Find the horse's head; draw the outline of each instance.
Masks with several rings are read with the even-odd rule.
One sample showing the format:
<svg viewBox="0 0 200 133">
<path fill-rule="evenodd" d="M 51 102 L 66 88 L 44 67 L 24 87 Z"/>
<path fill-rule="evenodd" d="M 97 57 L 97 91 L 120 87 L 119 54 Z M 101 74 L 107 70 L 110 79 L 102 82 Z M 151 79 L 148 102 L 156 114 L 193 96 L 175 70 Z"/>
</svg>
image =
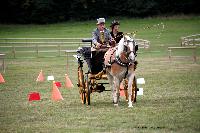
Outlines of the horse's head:
<svg viewBox="0 0 200 133">
<path fill-rule="evenodd" d="M 134 63 L 135 62 L 136 52 L 138 48 L 136 43 L 134 39 L 127 35 L 125 35 L 120 41 L 118 47 L 118 51 L 117 49 L 116 55 L 119 56 L 123 53 L 125 53 L 125 55 L 127 59 L 130 63 Z"/>
</svg>

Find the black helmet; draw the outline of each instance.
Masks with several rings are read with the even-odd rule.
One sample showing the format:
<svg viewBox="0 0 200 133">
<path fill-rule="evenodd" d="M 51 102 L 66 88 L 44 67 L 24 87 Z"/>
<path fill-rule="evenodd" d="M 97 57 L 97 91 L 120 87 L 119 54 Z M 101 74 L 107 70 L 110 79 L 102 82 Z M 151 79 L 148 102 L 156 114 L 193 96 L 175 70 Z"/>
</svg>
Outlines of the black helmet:
<svg viewBox="0 0 200 133">
<path fill-rule="evenodd" d="M 116 25 L 120 25 L 119 21 L 114 21 L 116 20 L 112 21 L 110 27 L 112 28 Z"/>
</svg>

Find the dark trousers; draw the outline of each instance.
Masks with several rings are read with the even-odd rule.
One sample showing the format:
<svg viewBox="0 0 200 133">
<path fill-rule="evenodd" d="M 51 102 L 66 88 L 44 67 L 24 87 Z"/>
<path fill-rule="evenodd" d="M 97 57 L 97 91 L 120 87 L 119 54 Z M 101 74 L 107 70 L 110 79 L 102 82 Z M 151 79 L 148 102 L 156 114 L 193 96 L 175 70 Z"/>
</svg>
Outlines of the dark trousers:
<svg viewBox="0 0 200 133">
<path fill-rule="evenodd" d="M 92 51 L 91 66 L 91 72 L 92 74 L 96 74 L 102 71 L 104 67 L 104 56 L 105 52 L 101 51 Z"/>
</svg>

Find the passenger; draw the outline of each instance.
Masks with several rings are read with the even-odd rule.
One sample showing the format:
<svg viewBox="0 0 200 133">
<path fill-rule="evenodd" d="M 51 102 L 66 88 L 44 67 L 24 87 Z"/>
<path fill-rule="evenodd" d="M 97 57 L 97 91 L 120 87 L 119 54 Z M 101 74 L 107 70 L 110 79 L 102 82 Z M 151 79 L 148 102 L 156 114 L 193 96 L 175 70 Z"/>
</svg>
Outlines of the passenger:
<svg viewBox="0 0 200 133">
<path fill-rule="evenodd" d="M 123 32 L 119 32 L 119 28 L 120 24 L 119 22 L 114 20 L 113 22 L 112 20 L 110 27 L 111 27 L 111 31 L 110 33 L 112 37 L 115 41 L 115 43 L 113 43 L 112 48 L 109 49 L 105 54 L 105 63 L 104 61 L 105 66 L 111 66 L 112 62 L 114 61 L 114 57 L 113 55 L 116 50 L 116 49 L 115 45 L 116 47 L 123 36 Z"/>
<path fill-rule="evenodd" d="M 114 21 L 116 20 L 112 21 L 111 26 L 110 24 L 111 30 L 110 35 L 111 33 L 112 38 L 115 38 L 113 39 L 117 42 L 115 43 L 119 43 L 119 42 L 123 36 L 123 32 L 119 32 L 120 25 L 119 21 Z"/>
</svg>

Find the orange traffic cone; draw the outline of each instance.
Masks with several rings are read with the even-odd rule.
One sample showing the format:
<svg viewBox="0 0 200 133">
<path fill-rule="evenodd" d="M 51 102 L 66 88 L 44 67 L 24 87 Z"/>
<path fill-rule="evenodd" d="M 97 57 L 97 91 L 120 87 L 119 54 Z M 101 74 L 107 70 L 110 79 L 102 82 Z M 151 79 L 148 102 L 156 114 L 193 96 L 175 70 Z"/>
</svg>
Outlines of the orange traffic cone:
<svg viewBox="0 0 200 133">
<path fill-rule="evenodd" d="M 60 92 L 55 83 L 55 81 L 53 81 L 53 86 L 51 98 L 53 101 L 63 100 L 63 98 Z"/>
<path fill-rule="evenodd" d="M 5 81 L 1 73 L 0 74 L 0 83 L 5 83 Z"/>
<path fill-rule="evenodd" d="M 70 88 L 74 87 L 74 86 L 69 78 L 67 74 L 65 74 L 65 86 L 66 88 Z"/>
<path fill-rule="evenodd" d="M 43 71 L 41 70 L 38 76 L 36 81 L 39 82 L 43 82 L 44 80 L 44 78 Z"/>
</svg>

